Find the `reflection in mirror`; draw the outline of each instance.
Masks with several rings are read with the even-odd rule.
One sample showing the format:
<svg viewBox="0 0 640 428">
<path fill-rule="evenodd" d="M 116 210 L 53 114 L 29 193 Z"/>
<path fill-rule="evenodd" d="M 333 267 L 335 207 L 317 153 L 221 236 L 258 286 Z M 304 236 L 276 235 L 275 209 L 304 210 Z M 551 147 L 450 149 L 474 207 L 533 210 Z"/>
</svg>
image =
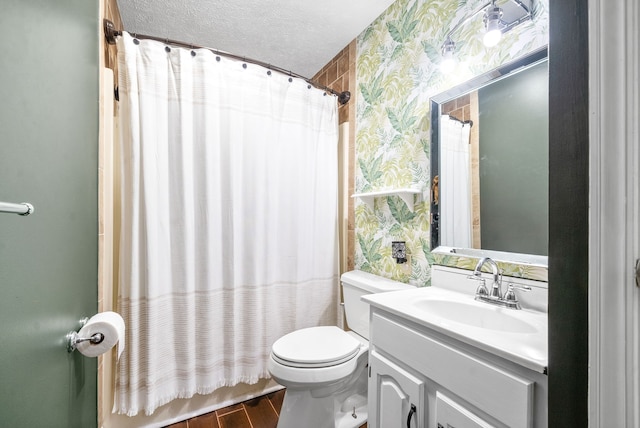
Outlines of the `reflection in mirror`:
<svg viewBox="0 0 640 428">
<path fill-rule="evenodd" d="M 432 176 L 431 219 L 431 246 L 438 252 L 443 250 L 469 256 L 490 250 L 502 260 L 544 264 L 547 256 L 548 236 L 548 71 L 545 48 L 431 98 L 431 172 Z"/>
</svg>

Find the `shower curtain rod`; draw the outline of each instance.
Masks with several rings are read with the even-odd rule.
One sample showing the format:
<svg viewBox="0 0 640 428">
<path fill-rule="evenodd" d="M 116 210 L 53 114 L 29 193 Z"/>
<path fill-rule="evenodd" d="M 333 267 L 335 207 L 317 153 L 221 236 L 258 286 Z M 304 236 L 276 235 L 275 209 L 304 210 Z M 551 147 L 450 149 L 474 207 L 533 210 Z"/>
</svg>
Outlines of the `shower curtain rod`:
<svg viewBox="0 0 640 428">
<path fill-rule="evenodd" d="M 257 60 L 225 52 L 214 49 L 209 47 L 197 45 L 160 37 L 131 33 L 134 38 L 141 39 L 155 40 L 166 44 L 194 49 L 206 49 L 218 55 L 258 65 L 263 67 L 280 73 L 286 75 L 300 79 L 317 88 L 325 91 L 337 96 L 339 104 L 345 105 L 350 99 L 351 95 L 349 91 L 338 92 L 326 86 L 319 84 L 311 79 L 282 68 Z M 112 45 L 116 43 L 116 37 L 122 35 L 123 30 L 116 30 L 114 23 L 107 19 L 103 19 L 103 25 L 105 36 L 107 43 Z"/>
<path fill-rule="evenodd" d="M 473 121 L 471 120 L 463 121 L 457 118 L 450 115 L 448 115 L 450 120 L 453 120 L 458 122 L 462 124 L 462 125 L 469 124 L 471 128 L 473 125 Z"/>
</svg>

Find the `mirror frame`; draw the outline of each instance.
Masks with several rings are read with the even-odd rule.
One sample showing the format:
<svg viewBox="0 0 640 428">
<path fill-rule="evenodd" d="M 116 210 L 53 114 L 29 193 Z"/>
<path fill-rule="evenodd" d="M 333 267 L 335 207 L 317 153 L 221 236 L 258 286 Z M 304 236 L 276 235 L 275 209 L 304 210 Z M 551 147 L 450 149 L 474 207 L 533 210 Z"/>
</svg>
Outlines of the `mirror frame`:
<svg viewBox="0 0 640 428">
<path fill-rule="evenodd" d="M 430 131 L 430 175 L 432 184 L 434 177 L 439 175 L 439 121 L 441 105 L 501 79 L 525 67 L 529 67 L 548 59 L 548 47 L 546 46 L 505 64 L 451 88 L 430 98 L 430 118 L 431 122 Z M 439 205 L 435 204 L 432 196 L 430 202 L 430 240 L 432 253 L 476 258 L 489 257 L 495 260 L 509 263 L 533 265 L 548 268 L 548 256 L 514 253 L 491 250 L 448 247 L 440 246 L 440 220 Z"/>
</svg>

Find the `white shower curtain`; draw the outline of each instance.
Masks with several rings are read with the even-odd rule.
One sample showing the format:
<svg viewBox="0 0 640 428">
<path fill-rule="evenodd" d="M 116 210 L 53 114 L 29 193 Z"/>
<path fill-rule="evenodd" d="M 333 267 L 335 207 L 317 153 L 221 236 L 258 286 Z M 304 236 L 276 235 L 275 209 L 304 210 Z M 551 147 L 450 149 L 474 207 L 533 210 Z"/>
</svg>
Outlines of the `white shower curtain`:
<svg viewBox="0 0 640 428">
<path fill-rule="evenodd" d="M 469 146 L 470 124 L 463 124 L 447 115 L 442 115 L 440 119 L 440 147 L 441 155 L 439 188 L 440 186 L 440 244 L 444 246 L 466 248 L 472 248 L 471 184 L 470 179 L 470 150 Z"/>
<path fill-rule="evenodd" d="M 299 80 L 252 65 L 213 55 L 210 51 L 169 48 L 155 41 L 137 41 L 125 33 L 118 41 L 120 112 L 122 136 L 122 217 L 118 309 L 127 323 L 127 349 L 118 363 L 114 412 L 132 415 L 142 411 L 149 414 L 170 400 L 208 393 L 220 387 L 254 382 L 268 376 L 267 361 L 272 343 L 283 334 L 302 327 L 336 324 L 338 297 L 337 186 L 337 100 Z"/>
</svg>

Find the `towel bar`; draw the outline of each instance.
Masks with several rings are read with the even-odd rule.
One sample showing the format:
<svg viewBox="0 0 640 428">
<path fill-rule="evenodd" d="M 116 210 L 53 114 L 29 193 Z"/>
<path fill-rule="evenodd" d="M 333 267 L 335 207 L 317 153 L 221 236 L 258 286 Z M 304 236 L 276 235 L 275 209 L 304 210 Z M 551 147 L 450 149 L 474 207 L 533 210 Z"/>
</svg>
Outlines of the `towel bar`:
<svg viewBox="0 0 640 428">
<path fill-rule="evenodd" d="M 0 202 L 0 212 L 9 213 L 15 213 L 20 215 L 25 216 L 29 215 L 34 212 L 34 207 L 29 203 L 23 202 L 25 203 L 16 203 Z"/>
</svg>

